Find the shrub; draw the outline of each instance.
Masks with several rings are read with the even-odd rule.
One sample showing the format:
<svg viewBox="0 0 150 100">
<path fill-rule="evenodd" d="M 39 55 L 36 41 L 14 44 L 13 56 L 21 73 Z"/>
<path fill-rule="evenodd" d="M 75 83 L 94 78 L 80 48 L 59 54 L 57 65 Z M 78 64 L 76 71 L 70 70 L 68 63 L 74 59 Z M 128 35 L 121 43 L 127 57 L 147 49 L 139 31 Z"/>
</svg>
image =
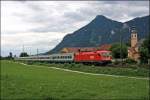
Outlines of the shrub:
<svg viewBox="0 0 150 100">
<path fill-rule="evenodd" d="M 128 59 L 130 58 L 126 59 L 126 61 L 125 62 L 130 64 L 134 64 L 138 62 L 132 59 Z"/>
</svg>

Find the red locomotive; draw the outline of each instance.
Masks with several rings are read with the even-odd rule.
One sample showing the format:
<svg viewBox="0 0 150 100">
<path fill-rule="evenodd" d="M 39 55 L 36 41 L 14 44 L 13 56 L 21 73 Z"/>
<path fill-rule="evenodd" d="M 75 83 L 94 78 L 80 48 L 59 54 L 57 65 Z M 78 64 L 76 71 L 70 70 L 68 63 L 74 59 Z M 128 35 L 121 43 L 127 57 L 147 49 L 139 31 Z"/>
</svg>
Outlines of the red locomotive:
<svg viewBox="0 0 150 100">
<path fill-rule="evenodd" d="M 86 62 L 90 63 L 104 63 L 102 64 L 111 62 L 112 58 L 110 52 L 111 54 L 111 51 L 105 50 L 99 50 L 101 51 L 97 51 L 85 52 L 81 52 L 75 53 L 74 60 L 76 62 L 88 63 Z"/>
</svg>

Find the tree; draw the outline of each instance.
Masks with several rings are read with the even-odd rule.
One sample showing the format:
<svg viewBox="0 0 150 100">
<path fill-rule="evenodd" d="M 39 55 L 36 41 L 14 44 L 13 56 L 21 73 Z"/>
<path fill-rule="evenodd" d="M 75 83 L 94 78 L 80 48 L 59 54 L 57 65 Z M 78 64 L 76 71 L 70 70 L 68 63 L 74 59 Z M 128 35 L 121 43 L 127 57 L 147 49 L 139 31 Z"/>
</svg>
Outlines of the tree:
<svg viewBox="0 0 150 100">
<path fill-rule="evenodd" d="M 20 55 L 20 57 L 25 57 L 29 56 L 26 52 L 22 52 Z"/>
<path fill-rule="evenodd" d="M 143 41 L 142 47 L 149 49 L 148 50 L 149 55 L 150 53 L 150 36 L 149 34 L 148 38 Z"/>
<path fill-rule="evenodd" d="M 128 40 L 125 44 L 126 44 L 126 46 L 130 47 L 131 46 L 131 42 L 130 41 L 132 40 Z"/>
<path fill-rule="evenodd" d="M 12 52 L 9 53 L 9 58 L 13 58 Z"/>
<path fill-rule="evenodd" d="M 148 59 L 150 59 L 150 36 L 149 34 L 148 38 L 143 41 L 143 43 L 140 48 L 140 57 L 141 63 L 148 63 Z"/>
<path fill-rule="evenodd" d="M 148 52 L 148 48 L 141 47 L 140 50 L 140 55 L 141 63 L 148 63 L 149 53 Z"/>
<path fill-rule="evenodd" d="M 121 58 L 121 54 L 122 56 L 122 58 L 126 58 L 127 56 L 127 46 L 126 45 L 122 43 L 122 48 L 121 45 L 118 43 L 115 44 L 114 43 L 110 49 L 112 52 L 112 56 L 115 58 Z M 121 51 L 121 52 L 120 53 L 120 51 Z"/>
</svg>

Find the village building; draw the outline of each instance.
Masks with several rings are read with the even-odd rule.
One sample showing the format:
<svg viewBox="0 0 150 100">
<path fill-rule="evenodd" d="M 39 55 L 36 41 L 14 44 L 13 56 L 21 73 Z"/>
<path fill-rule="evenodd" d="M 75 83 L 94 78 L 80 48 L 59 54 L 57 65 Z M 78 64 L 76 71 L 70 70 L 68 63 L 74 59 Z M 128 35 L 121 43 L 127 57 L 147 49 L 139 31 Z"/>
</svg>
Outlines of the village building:
<svg viewBox="0 0 150 100">
<path fill-rule="evenodd" d="M 128 48 L 128 58 L 132 59 L 136 61 L 138 61 L 138 60 L 140 56 L 139 49 L 140 43 L 138 43 L 138 37 L 137 32 L 135 28 L 134 27 L 131 31 L 131 47 Z"/>
<path fill-rule="evenodd" d="M 71 53 L 82 52 L 82 51 L 86 52 L 91 51 L 104 50 L 108 50 L 112 47 L 111 46 L 110 44 L 106 44 L 102 45 L 98 47 L 66 47 L 61 50 L 61 53 Z"/>
</svg>

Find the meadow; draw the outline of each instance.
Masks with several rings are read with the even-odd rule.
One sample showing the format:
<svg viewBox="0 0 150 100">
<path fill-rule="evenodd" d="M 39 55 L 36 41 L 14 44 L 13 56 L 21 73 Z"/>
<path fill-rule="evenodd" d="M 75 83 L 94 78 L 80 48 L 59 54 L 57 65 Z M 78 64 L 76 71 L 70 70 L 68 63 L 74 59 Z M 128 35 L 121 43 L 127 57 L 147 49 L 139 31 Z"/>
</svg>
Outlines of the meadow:
<svg viewBox="0 0 150 100">
<path fill-rule="evenodd" d="M 57 69 L 54 69 L 50 67 L 44 67 L 40 65 L 24 65 L 19 63 L 7 61 L 1 61 L 1 74 L 0 72 L 1 80 L 1 99 L 3 100 L 8 99 L 15 100 L 13 99 L 19 100 L 17 99 L 30 100 L 149 100 L 149 80 L 147 79 L 143 79 L 124 77 L 117 77 L 101 75 L 89 75 L 80 73 L 72 72 L 65 71 Z"/>
<path fill-rule="evenodd" d="M 42 62 L 30 62 L 24 61 L 20 63 L 25 63 L 31 65 L 40 65 L 50 67 L 55 67 L 59 68 L 72 70 L 77 71 L 92 73 L 98 74 L 102 74 L 117 75 L 124 76 L 137 77 L 141 77 L 148 78 L 150 73 L 150 67 L 149 65 L 145 65 L 131 64 L 125 64 L 122 66 L 114 64 L 110 65 L 95 65 L 97 66 L 93 65 L 87 65 L 79 63 L 78 64 L 76 63 L 70 63 L 72 64 L 66 63 L 62 64 L 58 63 L 54 63 Z"/>
</svg>

